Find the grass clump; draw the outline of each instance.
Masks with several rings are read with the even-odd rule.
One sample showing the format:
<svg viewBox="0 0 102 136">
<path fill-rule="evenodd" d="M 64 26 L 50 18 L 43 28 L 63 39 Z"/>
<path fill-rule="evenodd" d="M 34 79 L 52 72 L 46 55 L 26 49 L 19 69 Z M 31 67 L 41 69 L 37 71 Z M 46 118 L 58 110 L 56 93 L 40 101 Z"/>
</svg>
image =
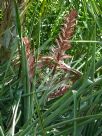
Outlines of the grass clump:
<svg viewBox="0 0 102 136">
<path fill-rule="evenodd" d="M 32 2 L 33 1 L 22 1 L 22 2 L 14 0 L 10 3 L 5 0 L 2 3 L 2 9 L 5 13 L 0 21 L 1 26 L 0 31 L 0 107 L 0 135 L 22 136 L 34 135 L 41 136 L 53 135 L 58 136 L 76 135 L 89 136 L 98 136 L 102 134 L 101 122 L 102 114 L 102 105 L 101 101 L 102 93 L 102 75 L 101 68 L 102 70 L 101 47 L 101 34 L 102 36 L 101 27 L 101 2 L 91 1 L 80 1 L 77 3 L 74 1 L 57 1 L 53 0 L 49 1 L 45 0 Z M 7 16 L 11 19 L 5 23 Z M 12 10 L 7 12 L 7 8 Z"/>
</svg>

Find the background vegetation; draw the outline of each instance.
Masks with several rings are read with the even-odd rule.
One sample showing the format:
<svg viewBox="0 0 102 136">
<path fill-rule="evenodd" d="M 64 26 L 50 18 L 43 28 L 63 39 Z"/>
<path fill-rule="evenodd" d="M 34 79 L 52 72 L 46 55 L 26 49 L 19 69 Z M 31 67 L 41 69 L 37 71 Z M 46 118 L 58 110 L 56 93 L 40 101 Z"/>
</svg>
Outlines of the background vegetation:
<svg viewBox="0 0 102 136">
<path fill-rule="evenodd" d="M 0 2 L 0 136 L 54 136 L 72 136 L 100 136 L 102 132 L 102 59 L 102 0 L 82 0 L 78 1 L 72 0 L 25 0 L 4 0 Z M 65 71 L 63 67 L 57 68 L 56 63 L 54 69 L 51 62 L 43 61 L 44 57 L 48 58 L 53 56 L 52 48 L 58 47 L 55 41 L 59 34 L 63 25 L 64 19 L 74 8 L 77 12 L 78 16 L 74 34 L 70 42 L 71 46 L 70 50 L 66 50 L 66 54 L 71 55 L 72 57 L 64 61 L 67 66 L 70 70 Z M 30 77 L 29 69 L 34 72 L 33 78 Z M 29 61 L 30 56 L 33 61 Z M 26 40 L 22 39 L 27 36 Z M 79 73 L 77 77 L 76 72 Z M 27 45 L 27 47 L 23 45 Z"/>
</svg>

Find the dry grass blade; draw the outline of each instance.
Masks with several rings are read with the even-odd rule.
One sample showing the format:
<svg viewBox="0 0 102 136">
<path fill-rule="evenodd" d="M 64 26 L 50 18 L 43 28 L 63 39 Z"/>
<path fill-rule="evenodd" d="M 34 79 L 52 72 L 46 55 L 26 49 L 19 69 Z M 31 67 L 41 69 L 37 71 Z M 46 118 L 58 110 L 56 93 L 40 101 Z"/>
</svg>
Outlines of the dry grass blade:
<svg viewBox="0 0 102 136">
<path fill-rule="evenodd" d="M 29 76 L 30 80 L 32 80 L 34 76 L 34 66 L 35 60 L 32 54 L 31 55 L 30 46 L 30 42 L 28 38 L 26 37 L 25 37 L 22 39 L 25 45 L 26 53 L 27 60 L 29 72 Z"/>
</svg>

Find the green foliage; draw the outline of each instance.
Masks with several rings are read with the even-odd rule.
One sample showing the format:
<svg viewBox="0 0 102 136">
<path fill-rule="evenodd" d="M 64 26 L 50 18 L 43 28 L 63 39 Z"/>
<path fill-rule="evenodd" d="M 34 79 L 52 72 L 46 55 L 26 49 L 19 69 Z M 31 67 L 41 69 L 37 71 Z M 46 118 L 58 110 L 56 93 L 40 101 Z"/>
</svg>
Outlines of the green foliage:
<svg viewBox="0 0 102 136">
<path fill-rule="evenodd" d="M 0 8 L 0 21 L 2 21 L 3 17 L 2 10 Z"/>
<path fill-rule="evenodd" d="M 7 42 L 2 46 L 0 44 L 0 135 L 3 136 L 31 136 L 35 135 L 40 136 L 65 136 L 69 135 L 78 136 L 100 136 L 102 133 L 102 66 L 102 49 L 101 45 L 102 27 L 102 2 L 94 0 L 71 1 L 67 0 L 48 0 L 22 1 L 22 4 L 17 2 L 16 0 L 13 0 L 11 7 L 13 7 L 10 13 L 14 13 L 13 17 L 14 21 L 10 20 L 10 24 L 6 24 L 2 23 L 2 31 L 0 36 L 5 33 L 12 28 L 12 25 L 15 25 L 16 33 L 12 30 L 12 36 L 10 37 L 8 32 L 8 37 L 4 36 L 3 41 L 9 41 L 10 48 L 5 48 L 7 43 Z M 57 46 L 55 40 L 60 32 L 63 25 L 64 16 L 69 13 L 71 9 L 76 9 L 78 13 L 77 23 L 75 33 L 73 37 L 70 42 L 72 46 L 71 50 L 66 52 L 71 55 L 72 55 L 72 59 L 66 59 L 65 61 L 68 67 L 70 66 L 72 71 L 81 73 L 79 77 L 77 77 L 69 71 L 64 71 L 63 68 L 56 69 L 56 63 L 54 68 L 48 66 L 47 64 L 42 67 L 43 61 L 40 63 L 39 61 L 42 56 L 51 56 L 51 48 L 55 47 Z M 25 36 L 28 37 L 31 44 L 31 54 L 35 57 L 34 78 L 31 80 L 29 76 L 29 70 L 28 59 L 26 55 L 26 47 L 23 42 L 21 38 Z M 55 92 L 64 87 L 66 85 L 68 86 L 67 90 L 64 94 L 58 95 L 60 94 Z M 1 9 L 0 11 L 0 19 L 3 19 Z M 54 65 L 54 62 L 50 62 L 50 66 Z M 4 0 L 4 5 L 8 1 Z M 53 97 L 50 96 L 54 93 Z M 12 40 L 6 40 L 10 38 Z M 39 64 L 39 67 L 36 65 Z"/>
</svg>

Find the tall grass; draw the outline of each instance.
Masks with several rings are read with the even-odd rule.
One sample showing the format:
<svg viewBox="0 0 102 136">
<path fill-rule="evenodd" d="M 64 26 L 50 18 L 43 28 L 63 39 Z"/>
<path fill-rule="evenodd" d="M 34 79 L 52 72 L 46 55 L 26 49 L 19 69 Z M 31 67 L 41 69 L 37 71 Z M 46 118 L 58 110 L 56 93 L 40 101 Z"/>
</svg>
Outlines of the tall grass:
<svg viewBox="0 0 102 136">
<path fill-rule="evenodd" d="M 30 135 L 45 136 L 49 135 L 64 136 L 70 135 L 79 136 L 100 136 L 102 133 L 102 120 L 101 122 L 102 114 L 102 74 L 101 70 L 102 66 L 101 47 L 101 37 L 102 33 L 101 28 L 102 26 L 101 21 L 102 15 L 101 17 L 102 10 L 101 1 L 90 0 L 85 0 L 77 2 L 75 1 L 57 1 L 53 0 L 49 1 L 44 0 L 40 1 L 29 1 L 20 3 L 15 0 L 11 3 L 8 4 L 6 0 L 5 0 L 3 4 L 7 3 L 7 5 L 11 4 L 14 21 L 5 28 L 5 14 L 2 15 L 2 28 L 0 32 L 0 39 L 1 43 L 0 50 L 2 55 L 0 55 L 0 135 L 15 136 L 26 136 Z M 70 11 L 74 9 L 78 15 L 76 20 L 72 15 L 71 26 L 70 23 Z M 67 33 L 69 30 L 70 34 L 63 38 L 62 32 Z M 12 31 L 11 32 L 12 24 L 16 32 Z M 63 43 L 64 40 L 69 40 L 68 43 Z M 73 20 L 77 22 L 75 27 L 74 25 Z M 12 32 L 12 38 L 8 35 Z M 2 42 L 7 40 L 9 44 Z M 5 8 L 0 9 L 4 12 Z M 24 40 L 25 36 L 27 40 Z M 67 28 L 70 27 L 70 30 Z M 75 31 L 72 29 L 75 28 Z"/>
</svg>

